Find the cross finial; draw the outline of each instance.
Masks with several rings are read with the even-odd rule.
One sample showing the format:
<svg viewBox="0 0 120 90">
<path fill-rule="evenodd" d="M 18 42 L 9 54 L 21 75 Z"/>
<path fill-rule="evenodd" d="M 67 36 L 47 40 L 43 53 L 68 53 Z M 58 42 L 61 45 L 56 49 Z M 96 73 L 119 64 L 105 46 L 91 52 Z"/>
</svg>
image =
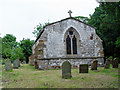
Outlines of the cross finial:
<svg viewBox="0 0 120 90">
<path fill-rule="evenodd" d="M 71 15 L 72 11 L 70 9 L 68 12 L 71 18 Z"/>
</svg>

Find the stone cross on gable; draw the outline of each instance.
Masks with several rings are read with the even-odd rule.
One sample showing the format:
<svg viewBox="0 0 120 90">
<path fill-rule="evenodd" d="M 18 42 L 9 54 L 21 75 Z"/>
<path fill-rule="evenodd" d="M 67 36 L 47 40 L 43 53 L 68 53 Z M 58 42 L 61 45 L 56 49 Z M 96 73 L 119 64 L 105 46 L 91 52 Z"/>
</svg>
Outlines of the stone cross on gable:
<svg viewBox="0 0 120 90">
<path fill-rule="evenodd" d="M 71 15 L 72 11 L 70 9 L 68 12 L 71 18 Z"/>
</svg>

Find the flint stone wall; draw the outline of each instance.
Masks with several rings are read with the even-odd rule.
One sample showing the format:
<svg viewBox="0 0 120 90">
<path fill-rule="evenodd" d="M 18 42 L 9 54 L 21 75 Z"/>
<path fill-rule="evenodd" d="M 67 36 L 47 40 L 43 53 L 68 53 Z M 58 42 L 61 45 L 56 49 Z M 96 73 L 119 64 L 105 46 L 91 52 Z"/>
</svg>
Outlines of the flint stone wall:
<svg viewBox="0 0 120 90">
<path fill-rule="evenodd" d="M 94 28 L 84 23 L 72 18 L 68 18 L 51 24 L 45 27 L 40 33 L 38 37 L 32 47 L 32 55 L 36 55 L 36 52 L 38 52 L 37 56 L 37 61 L 39 64 L 39 68 L 40 66 L 41 68 L 41 64 L 45 63 L 42 66 L 43 68 L 47 68 L 53 66 L 57 66 L 58 64 L 58 67 L 61 66 L 64 61 L 69 61 L 71 63 L 72 67 L 78 67 L 80 63 L 81 64 L 89 64 L 94 59 L 76 59 L 79 57 L 83 58 L 84 57 L 101 57 L 101 59 L 99 58 L 97 58 L 98 62 L 99 63 L 103 64 L 104 62 L 104 58 L 103 60 L 104 55 L 102 43 L 102 41 L 98 36 L 96 33 Z M 77 44 L 77 54 L 75 55 L 67 55 L 66 46 L 66 38 L 68 31 L 72 28 L 73 28 L 73 32 L 76 32 Z M 40 41 L 43 41 L 44 45 L 41 47 L 39 47 Z M 64 58 L 64 57 L 69 59 L 61 59 L 59 58 Z M 34 58 L 29 60 L 33 60 L 34 63 Z M 44 60 L 41 60 L 41 58 L 44 58 Z M 52 59 L 52 58 L 57 58 L 53 60 Z M 70 59 L 74 57 L 75 59 Z M 42 52 L 42 53 L 40 52 L 41 50 Z M 49 60 L 46 59 L 48 58 Z M 44 67 L 45 66 L 47 67 Z"/>
<path fill-rule="evenodd" d="M 71 67 L 74 68 L 78 68 L 79 66 L 79 64 L 86 64 L 91 65 L 93 61 L 93 59 L 59 59 L 51 60 L 53 59 L 49 60 L 37 60 L 38 65 L 39 69 L 52 69 L 52 68 L 56 69 L 61 68 L 63 62 L 65 61 L 69 61 L 71 63 Z M 98 62 L 98 66 L 102 64 L 103 62 L 104 64 L 104 59 L 103 58 L 99 58 L 95 60 L 99 61 Z"/>
<path fill-rule="evenodd" d="M 78 33 L 79 37 L 78 39 L 77 37 L 78 42 L 77 40 L 77 55 L 75 56 L 80 57 L 90 57 L 94 56 L 98 57 L 102 57 L 104 56 L 102 44 L 102 40 L 100 39 L 96 33 L 94 28 L 89 26 L 90 25 L 83 24 L 85 23 L 80 23 L 80 22 L 73 19 L 67 19 L 65 20 L 64 20 L 60 22 L 53 24 L 50 25 L 45 27 L 43 32 L 36 42 L 33 46 L 32 48 L 32 52 L 33 54 L 35 53 L 35 49 L 39 43 L 40 40 L 44 41 L 43 56 L 43 58 L 51 58 L 55 57 L 53 58 L 64 57 L 69 57 L 66 53 L 66 48 L 65 35 L 66 33 L 71 27 L 74 28 L 77 33 Z M 90 38 L 93 33 L 93 39 L 91 40 Z"/>
</svg>

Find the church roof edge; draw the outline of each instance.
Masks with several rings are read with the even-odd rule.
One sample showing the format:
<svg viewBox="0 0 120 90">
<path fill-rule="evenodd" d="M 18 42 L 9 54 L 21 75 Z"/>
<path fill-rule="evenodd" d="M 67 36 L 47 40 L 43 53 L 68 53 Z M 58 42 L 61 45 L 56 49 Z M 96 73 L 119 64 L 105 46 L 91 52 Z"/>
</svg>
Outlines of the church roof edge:
<svg viewBox="0 0 120 90">
<path fill-rule="evenodd" d="M 95 29 L 94 27 L 88 24 L 77 19 L 73 17 L 70 17 L 63 19 L 59 21 L 54 22 L 44 26 L 43 29 L 43 30 L 41 30 L 37 38 L 33 44 L 34 45 L 40 37 L 44 31 L 45 26 L 46 27 L 56 23 L 61 22 L 68 19 L 73 19 L 80 22 L 85 24 Z"/>
<path fill-rule="evenodd" d="M 80 22 L 85 24 L 95 29 L 94 27 L 88 24 L 77 19 L 73 17 L 67 17 L 69 18 L 62 19 L 62 20 L 51 23 L 43 27 L 45 27 L 56 23 L 61 22 L 68 19 L 73 19 Z"/>
</svg>

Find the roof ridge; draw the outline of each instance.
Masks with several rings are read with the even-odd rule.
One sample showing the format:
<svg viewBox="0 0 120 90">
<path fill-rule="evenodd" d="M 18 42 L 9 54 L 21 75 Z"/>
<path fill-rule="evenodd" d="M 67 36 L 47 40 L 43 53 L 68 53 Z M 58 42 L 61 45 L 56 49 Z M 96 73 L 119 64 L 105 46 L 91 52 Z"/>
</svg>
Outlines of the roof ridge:
<svg viewBox="0 0 120 90">
<path fill-rule="evenodd" d="M 40 32 L 38 36 L 33 44 L 34 45 L 37 41 L 41 35 L 44 31 L 44 28 L 51 25 L 56 23 L 61 22 L 68 19 L 73 19 L 80 22 L 85 24 L 95 29 L 94 27 L 88 24 L 77 19 L 73 17 L 69 17 L 64 19 L 63 19 L 49 24 L 44 26 L 42 30 Z"/>
</svg>

